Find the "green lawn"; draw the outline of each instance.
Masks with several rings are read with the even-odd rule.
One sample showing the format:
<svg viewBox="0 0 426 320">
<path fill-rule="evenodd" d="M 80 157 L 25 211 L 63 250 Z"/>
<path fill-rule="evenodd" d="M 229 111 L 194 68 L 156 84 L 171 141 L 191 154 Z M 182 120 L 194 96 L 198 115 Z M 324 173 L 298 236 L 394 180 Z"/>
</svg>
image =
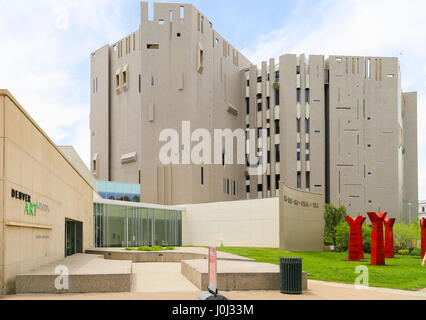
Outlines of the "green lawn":
<svg viewBox="0 0 426 320">
<path fill-rule="evenodd" d="M 222 251 L 257 260 L 259 262 L 270 263 L 279 265 L 279 257 L 299 257 L 303 258 L 303 271 L 309 272 L 309 279 L 316 280 L 354 284 L 355 280 L 359 275 L 355 273 L 355 268 L 360 265 L 364 265 L 368 267 L 369 273 L 369 286 L 376 287 L 410 290 L 420 290 L 426 288 L 426 268 L 421 268 L 421 261 L 419 257 L 405 256 L 398 256 L 394 259 L 386 259 L 387 266 L 370 266 L 370 254 L 365 254 L 365 261 L 357 262 L 342 261 L 348 258 L 348 253 L 310 252 L 288 252 L 277 249 L 253 248 L 246 248 L 224 247 L 217 250 Z"/>
</svg>

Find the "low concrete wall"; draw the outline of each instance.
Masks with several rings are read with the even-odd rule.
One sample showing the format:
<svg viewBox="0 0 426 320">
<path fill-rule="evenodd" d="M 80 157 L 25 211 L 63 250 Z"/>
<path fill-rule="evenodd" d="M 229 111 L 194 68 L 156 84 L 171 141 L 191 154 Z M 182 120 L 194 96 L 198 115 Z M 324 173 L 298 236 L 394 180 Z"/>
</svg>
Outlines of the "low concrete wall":
<svg viewBox="0 0 426 320">
<path fill-rule="evenodd" d="M 218 270 L 222 270 L 217 274 L 218 288 L 222 291 L 260 290 L 280 290 L 280 275 L 279 266 L 268 264 L 252 262 L 234 261 L 218 261 Z M 184 276 L 199 289 L 203 291 L 208 291 L 208 269 L 207 262 L 203 260 L 192 260 L 188 261 L 182 261 L 181 271 Z M 308 274 L 303 271 L 302 278 L 302 289 L 306 292 L 308 285 Z"/>
<path fill-rule="evenodd" d="M 125 252 L 104 251 L 100 250 L 86 250 L 86 254 L 103 254 L 105 259 L 112 260 L 128 260 L 134 263 L 166 263 L 181 262 L 182 260 L 207 259 L 207 256 L 202 254 L 188 253 L 159 252 L 135 252 L 131 251 Z"/>
<path fill-rule="evenodd" d="M 55 280 L 59 275 L 17 275 L 16 280 L 16 294 L 55 294 L 62 293 L 66 294 L 73 293 L 103 293 L 126 292 L 131 292 L 131 273 L 127 274 L 108 274 L 86 275 L 69 275 L 69 290 L 57 290 L 54 285 Z"/>
<path fill-rule="evenodd" d="M 266 199 L 222 202 L 188 205 L 184 205 L 185 211 L 183 214 L 183 246 L 230 246 L 279 248 L 279 198 L 271 198 Z"/>
<path fill-rule="evenodd" d="M 71 293 L 100 293 L 123 292 L 130 292 L 131 288 L 132 266 L 131 261 L 109 261 L 98 255 L 90 255 L 78 254 L 35 269 L 25 274 L 18 274 L 16 277 L 16 293 L 21 294 L 37 294 L 41 293 L 46 294 Z M 66 267 L 69 273 L 68 278 L 69 289 L 56 289 L 55 282 L 60 275 L 55 272 L 58 266 Z M 64 280 L 59 282 L 64 285 Z"/>
<path fill-rule="evenodd" d="M 184 260 L 208 259 L 208 249 L 202 248 L 177 248 L 173 251 L 156 251 L 152 252 L 146 251 L 129 251 L 122 249 L 117 249 L 99 248 L 97 249 L 92 249 L 86 250 L 86 254 L 91 254 L 102 255 L 105 259 L 112 260 L 126 260 L 131 261 L 134 263 L 171 263 L 180 262 Z M 249 261 L 254 261 L 250 259 L 227 253 L 222 252 L 218 252 L 218 260 Z"/>
</svg>

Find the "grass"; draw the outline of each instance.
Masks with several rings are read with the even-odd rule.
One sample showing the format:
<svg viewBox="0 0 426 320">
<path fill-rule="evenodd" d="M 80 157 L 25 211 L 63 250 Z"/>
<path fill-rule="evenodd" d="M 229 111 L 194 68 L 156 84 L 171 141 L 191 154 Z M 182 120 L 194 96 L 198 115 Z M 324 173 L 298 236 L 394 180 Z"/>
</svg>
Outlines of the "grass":
<svg viewBox="0 0 426 320">
<path fill-rule="evenodd" d="M 164 248 L 160 246 L 152 246 L 154 247 L 142 246 L 144 247 L 134 248 L 125 248 L 125 250 L 130 251 L 143 251 L 147 252 L 156 251 L 171 251 L 176 249 L 173 247 L 168 247 Z"/>
<path fill-rule="evenodd" d="M 387 266 L 370 266 L 370 254 L 365 254 L 365 260 L 360 262 L 351 262 L 345 261 L 348 257 L 348 253 L 316 252 L 289 252 L 278 249 L 226 247 L 224 248 L 216 248 L 220 251 L 229 253 L 253 259 L 259 262 L 268 263 L 279 265 L 279 257 L 299 257 L 303 258 L 303 270 L 309 273 L 309 279 L 316 280 L 353 284 L 359 275 L 355 273 L 355 267 L 362 265 L 367 266 L 369 271 L 369 287 L 376 287 L 387 288 L 416 291 L 426 288 L 426 269 L 421 267 L 421 259 L 418 257 L 397 255 L 395 259 L 386 259 Z"/>
</svg>

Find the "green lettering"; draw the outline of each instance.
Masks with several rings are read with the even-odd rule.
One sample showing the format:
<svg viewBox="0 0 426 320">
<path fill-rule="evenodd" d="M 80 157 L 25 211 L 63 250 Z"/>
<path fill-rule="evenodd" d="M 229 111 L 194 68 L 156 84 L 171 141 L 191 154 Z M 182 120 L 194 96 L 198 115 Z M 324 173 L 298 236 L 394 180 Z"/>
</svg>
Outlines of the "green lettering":
<svg viewBox="0 0 426 320">
<path fill-rule="evenodd" d="M 29 215 L 29 211 L 28 202 L 26 202 L 25 208 L 24 215 Z"/>
</svg>

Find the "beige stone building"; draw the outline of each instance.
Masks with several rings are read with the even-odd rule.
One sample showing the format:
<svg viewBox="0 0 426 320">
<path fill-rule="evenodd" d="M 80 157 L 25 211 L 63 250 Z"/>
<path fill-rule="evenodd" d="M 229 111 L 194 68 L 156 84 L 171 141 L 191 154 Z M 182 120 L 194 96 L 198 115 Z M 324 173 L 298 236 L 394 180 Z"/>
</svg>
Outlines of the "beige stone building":
<svg viewBox="0 0 426 320">
<path fill-rule="evenodd" d="M 26 272 L 32 269 L 64 258 L 75 253 L 80 253 L 93 246 L 93 189 L 89 183 L 13 97 L 7 90 L 0 90 L 0 257 L 0 295 L 14 293 L 15 289 L 15 278 L 17 274 Z"/>
<path fill-rule="evenodd" d="M 98 180 L 141 184 L 141 202 L 171 205 L 275 197 L 279 196 L 279 182 L 284 181 L 291 188 L 325 195 L 325 202 L 337 205 L 345 205 L 351 215 L 365 215 L 369 211 L 388 211 L 390 216 L 405 220 L 409 219 L 408 208 L 417 206 L 418 199 L 417 164 L 417 93 L 402 93 L 398 58 L 306 55 L 287 54 L 264 62 L 258 68 L 214 30 L 212 21 L 190 4 L 154 3 L 153 21 L 148 19 L 148 3 L 142 1 L 140 26 L 138 30 L 112 45 L 107 45 L 91 54 L 91 169 Z M 159 141 L 160 132 L 167 128 L 175 129 L 181 136 L 181 155 L 190 147 L 183 142 L 182 121 L 190 121 L 192 131 L 199 128 L 208 129 L 213 137 L 213 129 L 264 129 L 268 131 L 267 169 L 264 175 L 248 176 L 248 165 L 163 165 L 159 159 L 159 152 L 164 143 Z M 236 160 L 237 146 L 235 142 L 233 153 Z M 262 138 L 255 140 L 259 147 Z"/>
</svg>

